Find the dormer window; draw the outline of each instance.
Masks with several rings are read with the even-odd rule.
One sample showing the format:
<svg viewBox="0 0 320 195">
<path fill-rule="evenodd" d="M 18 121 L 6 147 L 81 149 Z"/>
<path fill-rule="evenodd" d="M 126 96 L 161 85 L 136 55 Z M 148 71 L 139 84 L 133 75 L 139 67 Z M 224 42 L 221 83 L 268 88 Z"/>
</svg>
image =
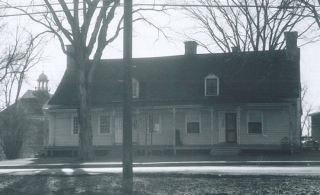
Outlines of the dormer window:
<svg viewBox="0 0 320 195">
<path fill-rule="evenodd" d="M 132 98 L 139 98 L 139 84 L 138 80 L 137 80 L 134 78 L 132 78 Z"/>
<path fill-rule="evenodd" d="M 215 75 L 211 73 L 209 75 L 205 77 L 205 96 L 218 96 L 219 94 L 219 78 Z"/>
</svg>

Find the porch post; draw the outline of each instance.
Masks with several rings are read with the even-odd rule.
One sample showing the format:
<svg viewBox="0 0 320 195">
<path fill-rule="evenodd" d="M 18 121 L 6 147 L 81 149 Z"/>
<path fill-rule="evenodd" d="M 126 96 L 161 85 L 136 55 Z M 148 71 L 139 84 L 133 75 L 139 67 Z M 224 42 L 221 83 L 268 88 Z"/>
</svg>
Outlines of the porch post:
<svg viewBox="0 0 320 195">
<path fill-rule="evenodd" d="M 112 119 L 113 123 L 112 121 L 113 136 L 113 145 L 115 145 L 115 117 L 116 113 L 114 109 L 112 112 Z"/>
<path fill-rule="evenodd" d="M 237 108 L 237 132 L 238 140 L 237 138 L 239 146 L 241 143 L 241 137 L 240 134 L 241 136 L 240 129 L 240 121 L 241 117 L 240 116 L 241 112 L 240 114 L 241 110 L 239 105 Z"/>
<path fill-rule="evenodd" d="M 176 140 L 175 142 L 176 138 L 176 110 L 174 107 L 172 111 L 173 113 L 173 147 L 177 146 L 176 145 Z M 176 155 L 176 149 L 175 148 L 173 149 L 174 155 Z"/>
<path fill-rule="evenodd" d="M 211 145 L 215 144 L 214 143 L 214 131 L 213 124 L 214 126 L 213 122 L 214 118 L 213 113 L 214 111 L 212 107 L 210 107 L 211 121 Z"/>
<path fill-rule="evenodd" d="M 137 145 L 141 145 L 138 143 L 140 143 L 139 140 L 140 134 L 139 130 L 140 132 L 139 128 L 140 130 L 139 125 L 139 116 L 140 112 L 138 108 L 136 111 L 137 119 L 137 125 L 136 123 L 137 127 L 136 125 L 137 131 L 137 136 L 136 134 L 137 138 Z"/>
</svg>

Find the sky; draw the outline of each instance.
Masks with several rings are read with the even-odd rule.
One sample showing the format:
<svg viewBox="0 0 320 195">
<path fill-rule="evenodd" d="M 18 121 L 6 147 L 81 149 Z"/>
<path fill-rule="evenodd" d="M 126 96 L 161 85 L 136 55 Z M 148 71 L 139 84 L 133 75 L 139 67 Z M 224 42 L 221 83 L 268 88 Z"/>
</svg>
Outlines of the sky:
<svg viewBox="0 0 320 195">
<path fill-rule="evenodd" d="M 184 46 L 183 41 L 188 41 L 188 40 L 180 37 L 169 29 L 166 29 L 166 34 L 172 38 L 167 39 L 163 36 L 153 27 L 144 23 L 134 23 L 133 26 L 134 30 L 133 35 L 133 57 L 152 57 L 161 56 L 184 55 Z M 305 40 L 298 40 L 298 46 L 303 45 L 300 47 L 301 55 L 300 67 L 301 71 L 301 79 L 302 85 L 306 85 L 308 89 L 307 96 L 305 100 L 309 105 L 312 104 L 314 111 L 318 110 L 320 107 L 320 56 L 320 42 L 311 43 L 303 46 L 304 41 Z M 60 45 L 57 39 L 47 43 L 44 52 L 45 59 L 29 71 L 28 76 L 28 83 L 23 86 L 22 94 L 29 89 L 35 89 L 37 86 L 37 77 L 43 72 L 47 75 L 50 81 L 49 82 L 50 93 L 54 93 L 55 90 L 60 82 L 66 68 L 66 56 L 62 53 Z M 192 23 L 190 19 L 186 19 L 180 15 L 174 15 L 178 12 L 173 11 L 171 15 L 166 15 L 156 16 L 147 14 L 149 20 L 150 20 L 161 26 L 173 28 L 177 30 L 182 30 L 186 28 L 193 28 Z M 122 34 L 118 38 L 105 49 L 103 57 L 105 59 L 122 58 Z M 36 25 L 27 18 L 19 18 L 20 22 L 25 24 L 35 32 L 41 31 L 41 26 Z M 208 53 L 205 49 L 198 47 L 198 53 Z M 10 18 L 11 21 L 16 19 Z"/>
</svg>

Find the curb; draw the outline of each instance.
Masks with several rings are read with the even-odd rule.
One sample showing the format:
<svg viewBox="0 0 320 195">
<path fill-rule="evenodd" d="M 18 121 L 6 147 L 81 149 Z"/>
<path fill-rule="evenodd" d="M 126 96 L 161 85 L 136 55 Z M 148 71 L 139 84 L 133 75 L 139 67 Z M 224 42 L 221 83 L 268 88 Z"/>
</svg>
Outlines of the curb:
<svg viewBox="0 0 320 195">
<path fill-rule="evenodd" d="M 193 166 L 320 166 L 320 161 L 234 161 L 230 162 L 220 161 L 210 161 L 212 162 L 207 161 L 201 162 L 196 162 L 159 162 L 137 163 L 133 163 L 133 167 L 170 167 Z M 0 165 L 0 169 L 55 169 L 72 168 L 76 169 L 87 168 L 121 168 L 123 163 L 114 163 L 90 163 L 78 164 L 70 163 L 48 164 L 39 164 L 17 165 Z"/>
</svg>

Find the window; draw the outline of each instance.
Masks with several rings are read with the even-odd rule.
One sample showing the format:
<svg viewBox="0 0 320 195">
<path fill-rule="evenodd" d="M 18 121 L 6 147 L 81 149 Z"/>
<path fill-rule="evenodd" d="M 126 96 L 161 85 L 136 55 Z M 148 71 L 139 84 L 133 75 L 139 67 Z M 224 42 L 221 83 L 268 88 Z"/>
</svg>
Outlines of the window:
<svg viewBox="0 0 320 195">
<path fill-rule="evenodd" d="M 248 133 L 257 134 L 262 134 L 263 131 L 262 126 L 262 112 L 249 112 L 247 113 L 248 129 Z"/>
<path fill-rule="evenodd" d="M 211 73 L 209 75 L 205 77 L 205 96 L 218 96 L 219 94 L 219 78 L 215 75 Z"/>
<path fill-rule="evenodd" d="M 137 80 L 133 78 L 132 79 L 132 97 L 135 98 L 139 98 L 139 84 L 138 80 Z"/>
<path fill-rule="evenodd" d="M 138 130 L 138 119 L 135 117 L 133 117 L 132 120 L 132 130 L 135 130 L 133 131 Z"/>
<path fill-rule="evenodd" d="M 160 114 L 158 113 L 155 113 L 147 115 L 148 116 L 147 121 L 147 129 L 148 133 L 160 133 Z"/>
<path fill-rule="evenodd" d="M 190 112 L 186 113 L 186 132 L 192 134 L 199 134 L 200 132 L 200 112 L 196 111 L 192 112 Z"/>
<path fill-rule="evenodd" d="M 79 134 L 79 127 L 78 118 L 79 117 L 75 116 L 71 119 L 73 119 L 72 122 L 72 134 Z"/>
<path fill-rule="evenodd" d="M 102 134 L 109 134 L 110 132 L 110 116 L 100 116 L 99 125 L 99 133 Z"/>
<path fill-rule="evenodd" d="M 188 122 L 187 125 L 187 133 L 200 133 L 200 127 L 199 122 Z"/>
</svg>

